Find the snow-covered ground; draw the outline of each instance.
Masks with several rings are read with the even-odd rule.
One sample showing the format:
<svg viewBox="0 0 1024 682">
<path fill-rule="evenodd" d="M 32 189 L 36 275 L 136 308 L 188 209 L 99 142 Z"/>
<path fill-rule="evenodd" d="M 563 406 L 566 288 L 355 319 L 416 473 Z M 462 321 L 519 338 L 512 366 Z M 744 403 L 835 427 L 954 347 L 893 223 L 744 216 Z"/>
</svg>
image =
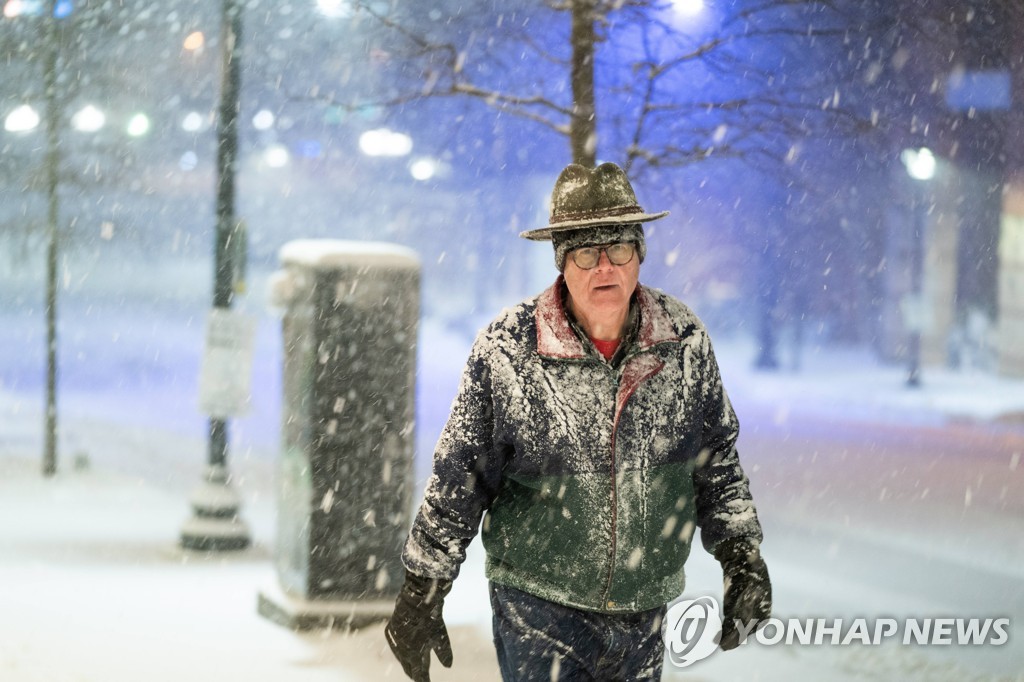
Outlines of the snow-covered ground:
<svg viewBox="0 0 1024 682">
<path fill-rule="evenodd" d="M 354 634 L 290 632 L 256 615 L 257 593 L 274 582 L 274 473 L 278 432 L 280 344 L 276 320 L 251 303 L 259 321 L 251 414 L 233 422 L 230 466 L 255 543 L 251 550 L 219 556 L 183 552 L 176 541 L 205 459 L 205 421 L 195 404 L 203 321 L 191 303 L 148 307 L 118 300 L 78 306 L 72 300 L 62 317 L 64 372 L 61 406 L 61 468 L 58 477 L 45 481 L 40 475 L 42 325 L 39 313 L 11 305 L 0 316 L 0 681 L 240 680 L 277 682 L 403 679 L 376 626 Z M 1001 647 L 813 647 L 748 645 L 680 671 L 666 667 L 666 680 L 923 680 L 1024 679 L 1024 539 L 1020 529 L 1024 514 L 1024 383 L 983 374 L 927 370 L 920 390 L 906 389 L 903 369 L 881 366 L 865 351 L 808 348 L 801 373 L 758 374 L 750 369 L 753 347 L 744 340 L 718 340 L 717 350 L 727 384 L 744 425 L 741 447 L 766 529 L 765 553 L 774 580 L 777 614 L 805 617 L 1010 616 L 1011 642 Z M 417 393 L 417 471 L 422 481 L 471 339 L 429 319 L 422 324 Z M 455 648 L 455 667 L 448 672 L 434 662 L 435 680 L 497 680 L 480 550 L 477 542 L 445 609 Z M 697 547 L 688 565 L 687 595 L 720 594 L 721 573 L 713 561 Z"/>
</svg>

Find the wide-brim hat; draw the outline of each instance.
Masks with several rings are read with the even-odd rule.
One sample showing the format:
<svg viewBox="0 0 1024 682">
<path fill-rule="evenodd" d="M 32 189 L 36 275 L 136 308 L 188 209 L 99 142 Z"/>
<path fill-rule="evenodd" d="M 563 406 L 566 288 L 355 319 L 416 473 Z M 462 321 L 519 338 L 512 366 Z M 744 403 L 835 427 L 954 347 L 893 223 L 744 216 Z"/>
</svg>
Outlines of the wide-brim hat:
<svg viewBox="0 0 1024 682">
<path fill-rule="evenodd" d="M 568 165 L 559 175 L 552 193 L 549 226 L 523 232 L 519 235 L 529 240 L 542 241 L 550 240 L 553 232 L 584 228 L 588 226 L 643 223 L 666 217 L 670 212 L 647 213 L 639 206 L 633 189 L 624 171 L 614 163 L 605 163 L 593 169 L 577 164 Z"/>
</svg>

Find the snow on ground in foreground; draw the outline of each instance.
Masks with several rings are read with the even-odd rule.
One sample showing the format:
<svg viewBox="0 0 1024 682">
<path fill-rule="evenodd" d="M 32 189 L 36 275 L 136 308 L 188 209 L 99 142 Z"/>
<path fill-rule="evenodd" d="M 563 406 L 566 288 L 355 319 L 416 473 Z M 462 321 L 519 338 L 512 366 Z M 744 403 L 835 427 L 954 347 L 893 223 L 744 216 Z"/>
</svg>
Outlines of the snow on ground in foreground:
<svg viewBox="0 0 1024 682">
<path fill-rule="evenodd" d="M 0 601 L 5 615 L 0 620 L 0 679 L 21 682 L 93 681 L 98 682 L 241 680 L 279 682 L 403 679 L 384 644 L 379 625 L 353 635 L 323 632 L 300 635 L 286 631 L 256 615 L 256 593 L 271 580 L 272 510 L 268 500 L 250 500 L 245 509 L 257 544 L 252 550 L 218 557 L 185 552 L 176 547 L 176 533 L 186 513 L 184 500 L 139 478 L 96 471 L 64 473 L 51 481 L 41 480 L 28 460 L 8 456 L 0 460 Z M 753 644 L 727 654 L 718 654 L 684 672 L 666 668 L 666 680 L 952 680 L 994 679 L 965 666 L 965 661 L 899 647 L 765 647 Z M 450 671 L 435 671 L 434 680 L 497 680 L 479 547 L 477 543 L 446 606 L 457 665 Z M 808 594 L 805 579 L 826 593 L 843 589 L 843 580 L 804 575 L 785 561 L 772 564 L 777 594 L 786 602 L 795 593 Z M 716 591 L 720 578 L 715 563 L 696 551 L 689 568 L 692 595 Z"/>
</svg>

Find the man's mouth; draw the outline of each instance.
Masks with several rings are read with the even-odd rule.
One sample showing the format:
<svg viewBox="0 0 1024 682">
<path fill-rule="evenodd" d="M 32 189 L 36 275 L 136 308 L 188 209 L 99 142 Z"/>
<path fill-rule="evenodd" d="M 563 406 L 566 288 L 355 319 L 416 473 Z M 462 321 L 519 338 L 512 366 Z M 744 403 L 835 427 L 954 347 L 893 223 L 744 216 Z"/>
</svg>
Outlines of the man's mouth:
<svg viewBox="0 0 1024 682">
<path fill-rule="evenodd" d="M 594 287 L 594 291 L 607 291 L 612 289 L 617 288 L 618 284 L 608 284 L 604 285 L 599 285 Z"/>
</svg>

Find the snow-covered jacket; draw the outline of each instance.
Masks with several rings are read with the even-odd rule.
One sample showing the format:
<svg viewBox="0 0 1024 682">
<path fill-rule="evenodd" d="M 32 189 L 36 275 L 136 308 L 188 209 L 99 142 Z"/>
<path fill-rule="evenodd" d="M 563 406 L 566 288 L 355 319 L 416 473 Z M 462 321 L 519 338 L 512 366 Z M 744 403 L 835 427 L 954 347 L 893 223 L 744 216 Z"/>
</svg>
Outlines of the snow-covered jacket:
<svg viewBox="0 0 1024 682">
<path fill-rule="evenodd" d="M 574 331 L 563 307 L 562 278 L 547 291 L 503 313 L 476 337 L 449 419 L 435 450 L 433 470 L 402 556 L 408 571 L 433 578 L 454 579 L 483 517 L 482 529 L 488 579 L 568 606 L 604 612 L 634 612 L 658 607 L 684 591 L 684 567 L 696 525 L 709 553 L 724 539 L 741 536 L 759 544 L 761 530 L 735 447 L 739 424 L 724 390 L 708 334 L 700 321 L 685 304 L 659 291 L 638 285 L 632 304 L 640 316 L 635 337 L 615 367 Z"/>
</svg>

